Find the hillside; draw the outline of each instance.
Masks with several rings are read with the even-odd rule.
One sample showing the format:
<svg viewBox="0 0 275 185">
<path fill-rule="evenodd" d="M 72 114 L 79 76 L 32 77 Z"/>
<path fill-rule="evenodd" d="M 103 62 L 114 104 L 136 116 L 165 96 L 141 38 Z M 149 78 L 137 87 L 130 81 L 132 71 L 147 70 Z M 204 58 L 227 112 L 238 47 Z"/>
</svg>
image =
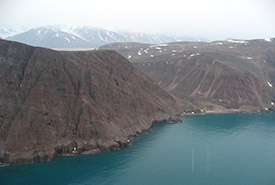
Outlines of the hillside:
<svg viewBox="0 0 275 185">
<path fill-rule="evenodd" d="M 274 84 L 275 84 L 275 39 L 260 39 L 258 40 L 248 40 L 246 41 L 238 40 L 218 41 L 209 43 L 201 42 L 182 42 L 156 45 L 152 45 L 137 43 L 116 43 L 100 47 L 100 49 L 108 49 L 115 50 L 135 64 L 136 68 L 149 76 L 161 86 L 175 96 L 183 100 L 190 101 L 202 109 L 227 109 L 250 110 L 262 110 L 268 108 L 274 108 L 275 94 Z"/>
<path fill-rule="evenodd" d="M 76 153 L 96 153 L 102 151 L 116 150 L 127 145 L 128 139 L 148 129 L 156 122 L 175 119 L 180 112 L 179 108 L 175 99 L 146 76 L 139 72 L 123 57 L 114 51 L 94 51 L 62 52 L 30 46 L 10 41 L 0 40 L 0 162 L 13 164 L 30 163 L 52 160 L 58 155 L 68 155 Z"/>
</svg>

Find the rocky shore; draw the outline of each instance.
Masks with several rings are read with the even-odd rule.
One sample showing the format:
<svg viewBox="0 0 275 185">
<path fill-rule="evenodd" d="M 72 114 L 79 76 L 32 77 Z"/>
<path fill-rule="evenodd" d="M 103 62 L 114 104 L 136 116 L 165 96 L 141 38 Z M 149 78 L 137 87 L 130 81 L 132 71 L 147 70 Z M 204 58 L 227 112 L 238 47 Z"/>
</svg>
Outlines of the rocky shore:
<svg viewBox="0 0 275 185">
<path fill-rule="evenodd" d="M 172 117 L 168 117 L 160 120 L 154 119 L 144 128 L 143 129 L 138 131 L 134 134 L 128 136 L 127 139 L 121 140 L 117 140 L 113 143 L 110 145 L 100 144 L 96 144 L 96 146 L 91 147 L 89 143 L 77 146 L 79 145 L 76 143 L 67 145 L 67 146 L 62 145 L 62 147 L 57 147 L 54 152 L 50 153 L 46 153 L 42 158 L 38 156 L 30 159 L 21 159 L 20 161 L 12 162 L 0 162 L 0 167 L 5 167 L 11 165 L 27 164 L 31 164 L 44 161 L 51 161 L 55 159 L 56 157 L 61 156 L 65 156 L 86 155 L 90 155 L 99 153 L 103 152 L 107 152 L 116 151 L 121 149 L 125 147 L 129 147 L 131 140 L 146 132 L 150 131 L 153 126 L 153 125 L 157 124 L 166 123 L 172 123 L 177 122 L 182 120 L 177 116 Z M 1 160 L 4 161 L 6 160 Z"/>
<path fill-rule="evenodd" d="M 78 148 L 79 147 L 73 147 L 73 149 L 70 145 L 66 146 L 62 146 L 62 152 L 58 148 L 56 151 L 53 155 L 50 155 L 46 157 L 41 161 L 50 161 L 55 159 L 56 157 L 61 156 L 65 156 L 86 155 L 90 155 L 99 153 L 104 152 L 110 152 L 119 150 L 125 147 L 129 147 L 130 145 L 131 140 L 137 137 L 146 132 L 150 132 L 152 128 L 155 124 L 170 123 L 175 123 L 181 121 L 180 117 L 189 116 L 203 115 L 212 114 L 218 114 L 239 113 L 262 113 L 268 111 L 273 111 L 272 109 L 268 110 L 252 111 L 246 110 L 230 109 L 228 110 L 216 110 L 200 111 L 188 112 L 172 117 L 168 117 L 164 119 L 159 120 L 153 119 L 147 127 L 139 131 L 132 135 L 129 135 L 126 140 L 118 140 L 114 142 L 117 144 L 108 145 L 110 146 L 102 145 L 104 146 L 99 145 L 95 146 L 98 148 L 89 149 L 89 145 L 84 145 Z M 28 162 L 30 161 L 18 163 L 1 163 L 0 161 L 0 167 L 5 167 L 10 165 L 10 164 L 14 165 L 19 164 L 30 164 L 38 162 L 40 162 L 39 159 L 34 159 L 34 161 Z"/>
</svg>

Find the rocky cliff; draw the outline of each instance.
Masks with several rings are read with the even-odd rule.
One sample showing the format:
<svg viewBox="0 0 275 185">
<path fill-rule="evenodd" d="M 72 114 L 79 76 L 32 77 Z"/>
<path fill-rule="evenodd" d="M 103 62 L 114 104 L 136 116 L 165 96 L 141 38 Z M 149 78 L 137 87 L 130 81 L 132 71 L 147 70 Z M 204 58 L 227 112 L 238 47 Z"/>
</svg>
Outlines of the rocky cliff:
<svg viewBox="0 0 275 185">
<path fill-rule="evenodd" d="M 146 76 L 137 71 L 126 59 L 114 51 L 94 51 L 60 52 L 43 48 L 33 47 L 19 43 L 0 40 L 0 162 L 13 164 L 30 163 L 52 160 L 58 155 L 86 153 L 115 150 L 127 145 L 129 137 L 134 136 L 150 128 L 152 124 L 159 121 L 173 119 L 180 111 L 175 99 Z"/>
</svg>

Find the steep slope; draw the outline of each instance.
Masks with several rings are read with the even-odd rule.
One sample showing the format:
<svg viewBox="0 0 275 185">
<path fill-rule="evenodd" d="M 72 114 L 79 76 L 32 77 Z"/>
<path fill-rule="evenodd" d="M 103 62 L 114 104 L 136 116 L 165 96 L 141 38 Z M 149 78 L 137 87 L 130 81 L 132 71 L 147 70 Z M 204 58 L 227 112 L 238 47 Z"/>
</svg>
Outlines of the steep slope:
<svg viewBox="0 0 275 185">
<path fill-rule="evenodd" d="M 115 150 L 127 145 L 128 139 L 150 128 L 152 124 L 159 121 L 175 119 L 180 110 L 174 98 L 165 91 L 160 88 L 147 77 L 136 70 L 130 62 L 114 51 L 92 51 L 62 52 L 41 48 L 37 48 L 14 42 L 0 40 L 0 162 L 13 164 L 24 163 L 31 163 L 41 161 L 52 160 L 57 155 L 77 153 L 95 153 L 101 151 Z"/>
<path fill-rule="evenodd" d="M 234 40 L 207 43 L 201 42 L 194 43 L 190 42 L 184 42 L 154 45 L 147 45 L 136 43 L 115 43 L 101 47 L 100 49 L 111 49 L 117 51 L 135 64 L 136 68 L 149 76 L 161 86 L 174 95 L 179 98 L 193 102 L 203 109 L 218 109 L 222 108 L 229 109 L 254 110 L 269 108 L 274 108 L 275 94 L 274 83 L 275 85 L 275 43 L 274 39 L 264 39 L 260 40 L 252 40 L 248 41 Z"/>
</svg>

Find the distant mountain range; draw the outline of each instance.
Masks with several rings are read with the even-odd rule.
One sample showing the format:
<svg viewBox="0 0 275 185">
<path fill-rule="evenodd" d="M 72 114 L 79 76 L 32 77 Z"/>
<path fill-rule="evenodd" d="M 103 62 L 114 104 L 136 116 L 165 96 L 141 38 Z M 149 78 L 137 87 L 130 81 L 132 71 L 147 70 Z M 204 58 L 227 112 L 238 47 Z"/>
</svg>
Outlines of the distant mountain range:
<svg viewBox="0 0 275 185">
<path fill-rule="evenodd" d="M 0 37 L 4 39 L 10 36 L 12 36 L 26 31 L 30 29 L 29 27 L 21 26 L 8 26 L 4 27 L 0 27 Z"/>
<path fill-rule="evenodd" d="M 88 26 L 80 26 L 76 27 L 72 26 L 44 26 L 36 28 L 26 29 L 28 28 L 18 27 L 0 28 L 0 37 L 8 40 L 20 42 L 31 45 L 36 46 L 51 48 L 62 49 L 79 49 L 96 48 L 108 44 L 116 42 L 134 42 L 156 44 L 173 42 L 182 41 L 209 41 L 206 39 L 198 38 L 181 36 L 177 37 L 161 35 L 150 34 L 131 32 L 124 31 L 120 32 L 111 31 L 99 28 L 96 28 Z"/>
</svg>

